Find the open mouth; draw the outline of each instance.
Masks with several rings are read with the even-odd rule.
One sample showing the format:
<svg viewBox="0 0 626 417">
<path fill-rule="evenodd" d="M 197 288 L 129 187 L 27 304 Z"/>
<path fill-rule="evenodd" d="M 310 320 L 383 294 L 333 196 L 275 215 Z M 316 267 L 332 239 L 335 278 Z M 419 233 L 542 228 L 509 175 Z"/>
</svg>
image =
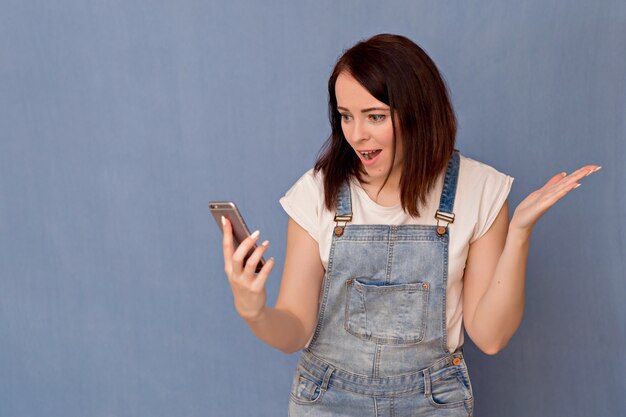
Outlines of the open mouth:
<svg viewBox="0 0 626 417">
<path fill-rule="evenodd" d="M 375 158 L 381 151 L 381 149 L 376 149 L 378 150 L 364 151 L 360 152 L 363 156 L 365 160 L 371 160 Z"/>
</svg>

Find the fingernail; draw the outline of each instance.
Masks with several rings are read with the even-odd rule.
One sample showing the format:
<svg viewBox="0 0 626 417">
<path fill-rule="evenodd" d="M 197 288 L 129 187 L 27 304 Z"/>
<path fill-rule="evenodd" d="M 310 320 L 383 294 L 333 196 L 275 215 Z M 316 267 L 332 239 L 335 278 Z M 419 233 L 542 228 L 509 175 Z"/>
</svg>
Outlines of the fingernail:
<svg viewBox="0 0 626 417">
<path fill-rule="evenodd" d="M 254 239 L 258 237 L 260 233 L 260 232 L 261 231 L 257 230 L 251 234 L 250 237 Z"/>
<path fill-rule="evenodd" d="M 221 222 L 224 227 L 226 224 L 225 217 L 223 216 L 221 216 Z"/>
<path fill-rule="evenodd" d="M 566 172 L 562 172 L 560 175 L 563 177 L 567 175 L 567 173 Z"/>
<path fill-rule="evenodd" d="M 592 171 L 595 172 L 601 169 L 603 167 L 600 166 L 596 168 Z"/>
<path fill-rule="evenodd" d="M 577 184 L 572 188 L 574 189 L 580 187 L 581 184 L 579 183 Z"/>
<path fill-rule="evenodd" d="M 269 241 L 267 240 L 266 240 L 260 245 L 263 246 L 267 246 L 269 245 Z"/>
</svg>

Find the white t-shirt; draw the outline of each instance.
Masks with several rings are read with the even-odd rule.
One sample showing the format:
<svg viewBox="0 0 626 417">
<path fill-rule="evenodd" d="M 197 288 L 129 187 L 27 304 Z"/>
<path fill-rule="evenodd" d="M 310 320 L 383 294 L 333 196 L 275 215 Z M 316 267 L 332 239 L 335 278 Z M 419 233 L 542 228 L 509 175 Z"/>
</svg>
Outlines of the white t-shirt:
<svg viewBox="0 0 626 417">
<path fill-rule="evenodd" d="M 500 172 L 488 165 L 460 155 L 460 165 L 456 196 L 453 209 L 455 220 L 449 227 L 449 264 L 446 301 L 446 310 L 448 346 L 451 353 L 463 344 L 463 329 L 462 325 L 463 309 L 463 275 L 470 244 L 487 232 L 506 200 L 512 185 L 514 178 Z M 321 260 L 326 270 L 328 262 L 333 232 L 335 210 L 330 211 L 325 208 L 322 176 L 321 172 L 314 176 L 312 168 L 302 176 L 279 201 L 289 216 L 302 227 L 318 242 Z M 442 173 L 430 193 L 426 207 L 420 207 L 420 217 L 414 218 L 404 212 L 400 204 L 388 207 L 382 206 L 372 201 L 356 179 L 351 182 L 352 215 L 352 224 L 375 224 L 396 225 L 413 224 L 436 225 L 435 213 L 438 208 L 443 185 L 444 173 Z"/>
</svg>

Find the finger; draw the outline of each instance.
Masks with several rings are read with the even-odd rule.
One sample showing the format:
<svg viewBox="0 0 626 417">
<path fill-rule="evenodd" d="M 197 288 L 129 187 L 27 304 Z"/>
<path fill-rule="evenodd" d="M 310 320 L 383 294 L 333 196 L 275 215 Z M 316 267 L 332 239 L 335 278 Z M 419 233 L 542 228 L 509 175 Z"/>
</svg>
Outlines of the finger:
<svg viewBox="0 0 626 417">
<path fill-rule="evenodd" d="M 577 182 L 574 182 L 564 186 L 561 186 L 548 195 L 543 204 L 546 210 L 557 202 L 574 189 L 579 187 L 581 184 Z"/>
<path fill-rule="evenodd" d="M 268 248 L 270 242 L 266 240 L 254 250 L 250 257 L 246 260 L 246 264 L 244 269 L 248 276 L 253 277 L 255 273 L 257 265 L 263 255 Z"/>
<path fill-rule="evenodd" d="M 558 183 L 553 192 L 560 195 L 564 190 L 569 191 L 582 179 L 587 176 L 599 169 L 600 167 L 596 165 L 587 165 L 578 169 L 566 177 L 560 182 Z"/>
<path fill-rule="evenodd" d="M 233 270 L 235 274 L 241 274 L 243 271 L 244 264 L 244 259 L 247 253 L 249 253 L 252 248 L 259 237 L 260 232 L 258 230 L 254 232 L 241 242 L 233 254 L 232 259 L 232 264 Z"/>
<path fill-rule="evenodd" d="M 600 166 L 591 164 L 589 164 L 582 167 L 575 171 L 571 174 L 567 178 L 570 183 L 578 181 L 583 178 L 591 174 L 601 168 Z"/>
<path fill-rule="evenodd" d="M 232 271 L 232 258 L 234 250 L 233 238 L 232 233 L 232 227 L 230 221 L 223 216 L 221 218 L 222 223 L 223 235 L 223 252 L 225 268 L 226 272 Z"/>
<path fill-rule="evenodd" d="M 253 290 L 260 291 L 265 285 L 270 273 L 273 268 L 275 261 L 272 256 L 264 265 L 259 272 L 252 284 L 251 287 Z"/>
<path fill-rule="evenodd" d="M 567 175 L 565 172 L 560 172 L 562 173 L 557 174 L 550 179 L 542 188 L 543 189 L 549 188 L 549 187 L 554 185 L 557 184 L 564 179 Z"/>
<path fill-rule="evenodd" d="M 598 165 L 589 165 L 590 169 L 589 170 L 585 176 L 588 176 L 600 170 L 602 167 Z"/>
</svg>

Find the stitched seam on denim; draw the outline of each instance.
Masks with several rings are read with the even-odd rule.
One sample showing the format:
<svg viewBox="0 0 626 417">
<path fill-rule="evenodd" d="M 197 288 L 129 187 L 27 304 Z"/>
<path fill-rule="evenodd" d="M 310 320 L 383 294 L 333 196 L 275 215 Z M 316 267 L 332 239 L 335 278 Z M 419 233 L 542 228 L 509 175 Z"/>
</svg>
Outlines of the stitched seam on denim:
<svg viewBox="0 0 626 417">
<path fill-rule="evenodd" d="M 334 383 L 331 389 L 338 390 L 361 395 L 382 398 L 388 398 L 392 396 L 400 397 L 412 395 L 419 393 L 423 394 L 423 385 L 419 384 L 414 386 L 407 387 L 399 387 L 398 389 L 380 388 L 373 388 L 363 389 L 353 386 L 342 381 Z"/>
<path fill-rule="evenodd" d="M 347 241 L 357 243 L 364 242 L 362 243 L 377 242 L 385 242 L 388 240 L 387 237 L 377 236 L 345 236 L 345 231 L 343 236 L 337 239 L 339 241 Z M 394 240 L 397 242 L 417 242 L 421 241 L 428 242 L 436 242 L 442 240 L 437 236 L 419 236 L 415 237 L 407 236 L 399 236 Z M 436 227 L 433 227 L 433 231 L 437 232 L 436 231 Z M 347 230 L 347 228 L 343 230 Z"/>
<path fill-rule="evenodd" d="M 443 275 L 442 308 L 442 349 L 445 353 L 449 354 L 447 331 L 447 289 L 448 267 L 448 263 L 449 235 L 449 230 L 446 231 L 445 239 L 442 236 L 442 240 L 446 240 L 443 246 Z"/>
<path fill-rule="evenodd" d="M 373 381 L 366 375 L 358 374 L 339 368 L 335 368 L 334 377 L 335 385 L 365 385 L 370 386 L 378 384 L 388 384 L 394 386 L 405 386 L 411 383 L 418 385 L 410 389 L 393 391 L 394 394 L 414 392 L 418 387 L 424 392 L 423 388 L 425 375 L 430 376 L 434 372 L 445 370 L 449 367 L 453 359 L 461 356 L 457 354 L 453 355 L 448 355 L 435 361 L 431 366 L 420 370 L 392 376 L 379 378 L 381 381 Z M 323 374 L 328 366 L 332 366 L 309 350 L 307 349 L 301 357 L 305 363 L 299 362 L 299 365 L 308 373 L 317 378 L 316 374 Z M 367 393 L 371 391 L 361 391 L 344 388 L 346 391 L 362 393 Z M 437 375 L 437 381 L 441 377 Z"/>
<path fill-rule="evenodd" d="M 422 304 L 422 323 L 420 331 L 420 335 L 418 338 L 417 343 L 421 342 L 424 338 L 426 335 L 427 328 L 426 325 L 428 318 L 428 308 L 430 297 L 429 298 L 430 292 L 429 290 L 424 290 L 424 301 Z"/>
<path fill-rule="evenodd" d="M 393 390 L 393 389 L 382 389 L 377 390 L 373 389 L 360 389 L 357 387 L 350 386 L 342 382 L 337 382 L 332 386 L 333 390 L 339 390 L 355 394 L 373 397 L 388 398 L 392 396 L 399 397 L 414 395 L 417 393 L 423 394 L 423 386 L 421 385 L 414 386 L 404 389 Z"/>
<path fill-rule="evenodd" d="M 372 397 L 374 403 L 375 417 L 379 417 L 378 408 L 377 399 L 376 397 Z"/>
<path fill-rule="evenodd" d="M 335 369 L 330 366 L 329 366 L 325 372 L 324 375 L 320 388 L 323 391 L 327 391 L 330 385 L 330 382 Z"/>
<path fill-rule="evenodd" d="M 372 231 L 376 232 L 385 231 L 392 225 L 380 223 L 376 224 L 371 223 L 369 224 L 352 223 L 351 221 L 350 225 L 354 227 L 353 233 Z M 431 229 L 435 225 L 431 224 L 416 223 L 418 224 L 404 224 L 394 225 L 401 233 L 399 234 L 410 232 L 412 233 L 417 232 L 425 232 Z"/>
<path fill-rule="evenodd" d="M 351 285 L 348 279 L 345 283 L 346 289 L 345 299 L 344 302 L 344 328 L 346 331 L 350 331 L 351 324 L 350 317 L 350 309 L 351 289 Z"/>
<path fill-rule="evenodd" d="M 382 346 L 381 345 L 377 343 L 375 349 L 374 358 L 374 362 L 373 366 L 374 370 L 373 375 L 374 378 L 378 378 L 380 374 L 380 363 Z"/>
<path fill-rule="evenodd" d="M 385 283 L 387 284 L 389 283 L 393 261 L 394 246 L 395 230 L 396 230 L 394 225 L 388 231 L 389 237 L 388 235 L 389 241 L 388 245 L 387 262 L 386 268 Z"/>
<path fill-rule="evenodd" d="M 435 402 L 433 397 L 432 394 L 430 396 L 426 396 L 428 400 L 434 408 L 446 408 L 444 409 L 453 408 L 457 408 L 463 406 L 465 406 L 466 400 L 456 402 L 452 403 L 440 404 Z"/>
<path fill-rule="evenodd" d="M 340 215 L 352 215 L 351 200 L 351 192 L 349 184 L 345 181 L 340 188 L 337 201 L 337 213 Z"/>
<path fill-rule="evenodd" d="M 423 370 L 423 378 L 424 390 L 424 394 L 427 398 L 431 393 L 432 388 L 431 385 L 431 378 L 430 373 L 428 369 L 424 369 L 426 370 Z"/>
<path fill-rule="evenodd" d="M 440 199 L 439 210 L 452 213 L 458 180 L 458 174 L 460 166 L 460 158 L 458 150 L 454 150 L 448 163 L 445 176 L 442 190 L 442 194 Z"/>
<path fill-rule="evenodd" d="M 378 285 L 367 284 L 360 282 L 355 279 L 356 285 L 352 285 L 360 292 L 366 292 L 369 288 L 369 292 L 376 292 L 380 293 L 385 292 L 399 292 L 397 291 L 405 292 L 405 291 L 413 293 L 416 292 L 429 292 L 429 290 L 423 288 L 424 282 L 421 281 L 409 283 L 392 283 L 386 282 L 384 286 Z"/>
<path fill-rule="evenodd" d="M 309 348 L 313 346 L 318 338 L 321 331 L 322 325 L 323 320 L 327 302 L 331 278 L 332 271 L 334 262 L 334 254 L 336 243 L 336 239 L 334 233 L 333 234 L 329 255 L 329 259 L 326 273 L 324 277 L 324 281 L 322 297 L 322 301 L 319 307 L 318 319 L 313 337 L 309 344 Z"/>
<path fill-rule="evenodd" d="M 364 327 L 365 332 L 367 332 L 367 324 L 368 320 L 367 317 L 367 311 L 365 303 L 365 297 L 363 292 L 359 289 L 357 290 L 358 292 L 360 297 L 363 314 L 364 322 L 363 329 Z"/>
</svg>

